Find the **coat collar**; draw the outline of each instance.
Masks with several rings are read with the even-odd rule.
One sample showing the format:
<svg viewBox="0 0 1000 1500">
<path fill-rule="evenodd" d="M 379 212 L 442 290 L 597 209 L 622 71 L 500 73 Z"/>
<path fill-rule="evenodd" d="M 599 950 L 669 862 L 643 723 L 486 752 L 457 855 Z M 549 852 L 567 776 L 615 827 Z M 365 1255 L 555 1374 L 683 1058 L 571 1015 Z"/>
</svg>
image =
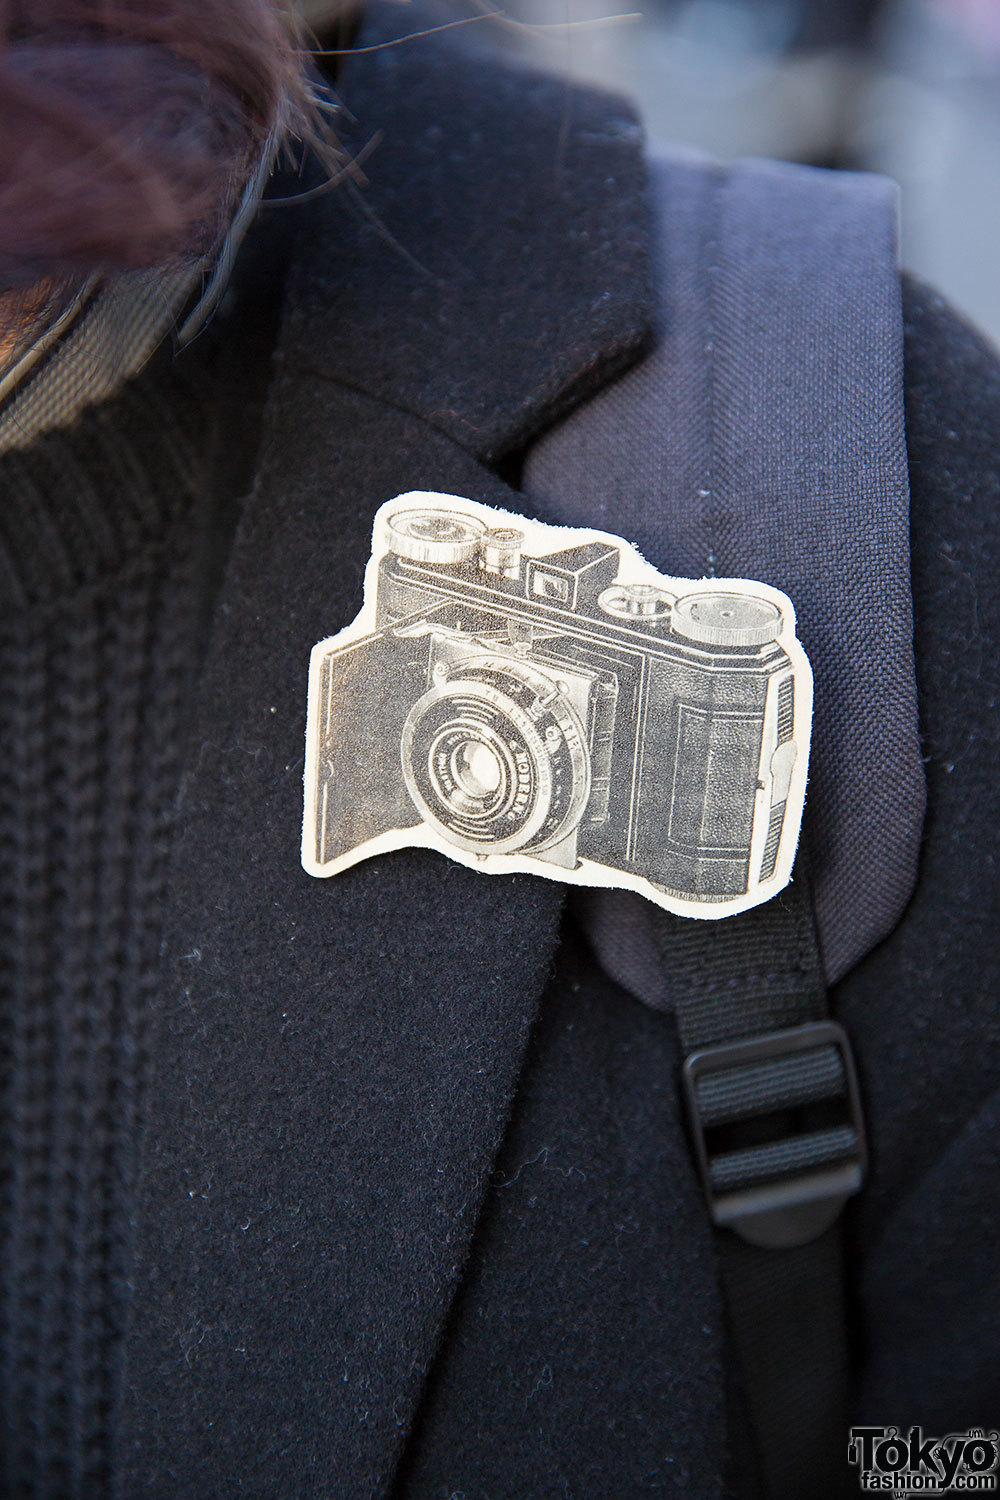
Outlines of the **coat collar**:
<svg viewBox="0 0 1000 1500">
<path fill-rule="evenodd" d="M 649 340 L 652 315 L 641 129 L 632 110 L 620 99 L 514 66 L 483 49 L 473 27 L 414 37 L 452 16 L 425 5 L 374 5 L 340 79 L 346 151 L 363 157 L 364 183 L 347 176 L 342 189 L 319 201 L 298 260 L 283 346 L 285 359 L 419 415 L 485 461 L 495 461 L 520 446 L 636 359 Z"/>
<path fill-rule="evenodd" d="M 444 489 L 515 509 L 524 504 L 479 461 L 510 452 L 570 401 L 617 372 L 646 332 L 638 140 L 620 105 L 574 93 L 565 152 L 559 149 L 564 86 L 456 56 L 441 38 L 362 55 L 344 80 L 345 95 L 364 131 L 382 130 L 384 143 L 370 161 L 371 189 L 312 205 L 296 268 L 257 480 L 232 553 L 209 652 L 174 864 L 167 964 L 153 1052 L 125 1418 L 126 1490 L 152 1495 L 235 1494 L 249 1473 L 256 1494 L 378 1496 L 388 1486 L 443 1329 L 509 1111 L 529 1032 L 557 939 L 561 888 L 531 877 L 484 877 L 425 851 L 399 851 L 320 882 L 298 867 L 305 687 L 309 648 L 356 614 L 374 510 L 406 488 Z M 360 44 L 384 34 L 389 10 L 377 12 Z"/>
</svg>

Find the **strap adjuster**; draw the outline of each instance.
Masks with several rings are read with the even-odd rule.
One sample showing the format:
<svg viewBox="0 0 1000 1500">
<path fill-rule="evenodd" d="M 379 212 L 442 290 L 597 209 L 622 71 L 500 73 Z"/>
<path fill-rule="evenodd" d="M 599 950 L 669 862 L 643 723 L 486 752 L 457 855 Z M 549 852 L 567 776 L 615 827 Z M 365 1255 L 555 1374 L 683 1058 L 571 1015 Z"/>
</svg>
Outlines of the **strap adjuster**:
<svg viewBox="0 0 1000 1500">
<path fill-rule="evenodd" d="M 861 1188 L 867 1162 L 863 1114 L 849 1038 L 839 1025 L 824 1020 L 733 1043 L 698 1050 L 685 1060 L 683 1078 L 696 1158 L 713 1222 L 756 1244 L 777 1247 L 805 1244 L 833 1223 L 847 1198 Z"/>
</svg>

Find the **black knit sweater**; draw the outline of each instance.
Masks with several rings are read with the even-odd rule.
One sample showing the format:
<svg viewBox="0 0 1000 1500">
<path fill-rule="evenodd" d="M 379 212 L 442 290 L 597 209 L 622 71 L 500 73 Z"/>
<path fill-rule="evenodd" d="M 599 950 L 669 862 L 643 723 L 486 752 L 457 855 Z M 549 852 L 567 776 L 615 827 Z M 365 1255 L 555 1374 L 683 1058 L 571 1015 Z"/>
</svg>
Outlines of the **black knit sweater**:
<svg viewBox="0 0 1000 1500">
<path fill-rule="evenodd" d="M 171 815 L 183 770 L 184 725 L 237 497 L 252 470 L 255 425 L 264 394 L 275 309 L 246 292 L 228 339 L 215 334 L 178 361 L 167 347 L 114 400 L 85 412 L 75 425 L 0 458 L 0 662 L 4 748 L 0 810 L 3 975 L 0 1254 L 3 1280 L 0 1493 L 7 1495 L 101 1494 L 107 1484 L 110 1421 L 127 1297 L 131 1202 L 145 1054 L 144 1015 L 156 984 Z"/>
</svg>

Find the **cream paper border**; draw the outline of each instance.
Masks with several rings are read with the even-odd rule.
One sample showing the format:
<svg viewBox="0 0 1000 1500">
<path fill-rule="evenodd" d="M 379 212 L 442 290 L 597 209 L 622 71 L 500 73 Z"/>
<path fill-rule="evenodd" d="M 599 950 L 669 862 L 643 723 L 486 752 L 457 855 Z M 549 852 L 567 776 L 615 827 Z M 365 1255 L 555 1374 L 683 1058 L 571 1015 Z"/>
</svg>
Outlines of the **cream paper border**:
<svg viewBox="0 0 1000 1500">
<path fill-rule="evenodd" d="M 788 885 L 797 846 L 806 789 L 813 700 L 812 672 L 804 650 L 795 633 L 795 610 L 787 594 L 767 584 L 742 578 L 681 579 L 661 573 L 643 559 L 636 547 L 614 534 L 596 529 L 555 526 L 458 496 L 428 491 L 409 491 L 382 504 L 374 517 L 371 555 L 365 570 L 363 606 L 348 626 L 317 643 L 311 651 L 304 776 L 303 868 L 311 875 L 326 879 L 370 858 L 404 848 L 430 848 L 481 874 L 527 873 L 571 885 L 632 890 L 670 912 L 705 920 L 718 920 L 764 903 Z M 567 869 L 530 855 L 469 853 L 451 844 L 428 825 L 388 830 L 323 865 L 314 859 L 319 753 L 318 708 L 322 663 L 329 651 L 356 643 L 375 630 L 376 596 L 379 563 L 387 551 L 386 521 L 399 510 L 424 507 L 475 515 L 490 529 L 509 525 L 524 533 L 523 555 L 543 557 L 559 549 L 591 542 L 609 544 L 621 552 L 617 582 L 651 584 L 679 596 L 702 589 L 748 594 L 776 605 L 782 617 L 778 641 L 791 662 L 795 689 L 794 743 L 797 755 L 788 790 L 780 844 L 773 875 L 738 897 L 699 902 L 663 892 L 645 877 L 582 858 L 577 869 Z M 766 818 L 755 814 L 750 866 L 759 864 L 760 842 L 766 837 Z"/>
</svg>

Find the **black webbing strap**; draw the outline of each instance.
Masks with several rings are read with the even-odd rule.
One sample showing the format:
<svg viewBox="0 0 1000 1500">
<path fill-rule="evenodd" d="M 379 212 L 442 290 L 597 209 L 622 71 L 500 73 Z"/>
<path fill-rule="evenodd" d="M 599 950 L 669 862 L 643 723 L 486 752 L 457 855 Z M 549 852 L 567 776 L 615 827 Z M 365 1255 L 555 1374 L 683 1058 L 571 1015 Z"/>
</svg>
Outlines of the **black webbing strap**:
<svg viewBox="0 0 1000 1500">
<path fill-rule="evenodd" d="M 807 1245 L 778 1249 L 752 1246 L 728 1231 L 718 1232 L 718 1257 L 732 1346 L 756 1448 L 762 1492 L 770 1500 L 837 1500 L 850 1493 L 847 1465 L 849 1352 L 840 1224 L 836 1224 Z"/>
<path fill-rule="evenodd" d="M 800 877 L 774 900 L 743 914 L 712 923 L 657 913 L 657 927 L 685 1054 L 685 1082 L 693 1142 L 717 1236 L 720 1271 L 733 1348 L 759 1460 L 762 1488 L 768 1500 L 796 1500 L 845 1494 L 849 1349 L 839 1211 L 845 1197 L 859 1186 L 865 1157 L 857 1092 L 847 1039 L 826 1017 L 825 990 L 806 880 Z"/>
</svg>

